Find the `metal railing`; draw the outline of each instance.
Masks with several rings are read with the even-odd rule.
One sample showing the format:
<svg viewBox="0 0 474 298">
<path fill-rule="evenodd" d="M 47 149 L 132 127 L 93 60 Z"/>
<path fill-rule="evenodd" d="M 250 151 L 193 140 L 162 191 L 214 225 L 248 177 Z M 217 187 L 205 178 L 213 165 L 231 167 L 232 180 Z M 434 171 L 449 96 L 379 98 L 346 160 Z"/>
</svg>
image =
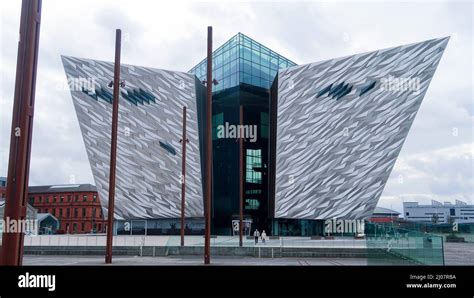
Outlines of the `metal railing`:
<svg viewBox="0 0 474 298">
<path fill-rule="evenodd" d="M 371 223 L 365 224 L 365 232 L 368 251 L 368 258 L 369 264 L 386 264 L 390 259 L 398 264 L 417 265 L 444 265 L 444 255 L 443 238 L 439 236 L 427 233 L 423 233 L 419 231 L 412 231 L 404 229 L 391 225 L 383 225 Z"/>
</svg>

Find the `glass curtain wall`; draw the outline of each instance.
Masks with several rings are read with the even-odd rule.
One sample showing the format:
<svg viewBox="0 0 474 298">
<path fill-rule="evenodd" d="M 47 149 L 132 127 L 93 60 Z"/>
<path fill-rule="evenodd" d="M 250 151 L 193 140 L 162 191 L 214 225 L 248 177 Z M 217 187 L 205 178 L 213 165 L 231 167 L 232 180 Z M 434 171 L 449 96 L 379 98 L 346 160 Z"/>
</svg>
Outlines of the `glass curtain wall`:
<svg viewBox="0 0 474 298">
<path fill-rule="evenodd" d="M 274 78 L 278 70 L 296 65 L 295 63 L 241 33 L 239 33 L 213 52 L 213 77 L 220 83 L 212 87 L 214 92 L 234 87 L 242 83 L 264 88 L 269 89 Z M 189 71 L 197 76 L 202 81 L 206 79 L 207 65 L 207 59 L 204 59 Z"/>
</svg>

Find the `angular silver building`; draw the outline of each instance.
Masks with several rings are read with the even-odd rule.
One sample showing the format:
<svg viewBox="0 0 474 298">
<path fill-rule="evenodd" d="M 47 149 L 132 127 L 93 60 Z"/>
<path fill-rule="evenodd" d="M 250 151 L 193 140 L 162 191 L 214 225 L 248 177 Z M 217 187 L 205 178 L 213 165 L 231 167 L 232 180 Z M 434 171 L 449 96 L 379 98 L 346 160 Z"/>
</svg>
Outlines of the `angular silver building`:
<svg viewBox="0 0 474 298">
<path fill-rule="evenodd" d="M 212 228 L 214 234 L 231 235 L 232 221 L 239 217 L 239 179 L 244 180 L 244 218 L 252 221 L 252 228 L 264 229 L 273 235 L 311 235 L 322 233 L 322 221 L 329 219 L 364 219 L 370 217 L 378 201 L 448 42 L 448 37 L 308 64 L 299 65 L 240 33 L 213 52 L 213 76 L 220 83 L 213 87 L 213 173 Z M 188 136 L 186 192 L 186 217 L 195 219 L 195 234 L 201 233 L 203 214 L 203 191 L 202 158 L 205 88 L 201 81 L 205 79 L 207 65 L 205 58 L 187 73 L 127 65 L 122 65 L 121 78 L 125 83 L 120 97 L 116 203 L 116 220 L 140 220 L 149 234 L 172 234 L 178 231 L 180 211 L 180 197 L 182 106 L 188 107 Z M 108 86 L 113 76 L 113 63 L 63 56 L 63 62 L 95 182 L 103 207 L 107 207 L 112 99 L 112 89 Z M 244 111 L 244 125 L 257 126 L 257 142 L 244 142 L 243 158 L 244 162 L 243 173 L 239 171 L 239 143 L 234 139 L 220 138 L 216 133 L 220 124 L 238 125 L 240 105 Z"/>
<path fill-rule="evenodd" d="M 182 134 L 182 107 L 187 106 L 187 129 L 189 142 L 187 146 L 187 177 L 186 181 L 187 217 L 202 217 L 203 211 L 200 152 L 199 147 L 197 105 L 196 97 L 201 87 L 192 74 L 127 65 L 121 65 L 121 80 L 125 82 L 125 87 L 121 88 L 119 108 L 115 210 L 117 219 L 125 219 L 176 218 L 180 217 L 181 188 L 181 146 L 180 141 Z M 62 57 L 63 62 L 76 112 L 95 182 L 103 208 L 107 208 L 108 194 L 112 108 L 112 88 L 108 86 L 113 79 L 113 63 L 70 57 Z"/>
<path fill-rule="evenodd" d="M 271 107 L 273 121 L 272 130 L 271 155 L 276 161 L 270 165 L 271 173 L 270 192 L 274 199 L 274 218 L 315 219 L 332 219 L 336 218 L 361 219 L 371 216 L 393 167 L 446 46 L 449 38 L 441 38 L 403 46 L 287 68 L 279 72 L 273 84 Z"/>
</svg>

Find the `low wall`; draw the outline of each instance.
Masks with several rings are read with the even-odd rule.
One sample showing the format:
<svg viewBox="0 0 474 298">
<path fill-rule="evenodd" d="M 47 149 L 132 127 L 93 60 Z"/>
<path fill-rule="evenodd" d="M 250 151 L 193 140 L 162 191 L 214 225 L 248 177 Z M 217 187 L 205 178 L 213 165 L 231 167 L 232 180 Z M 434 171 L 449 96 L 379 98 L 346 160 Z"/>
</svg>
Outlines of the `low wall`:
<svg viewBox="0 0 474 298">
<path fill-rule="evenodd" d="M 367 248 L 322 248 L 294 247 L 283 248 L 259 246 L 257 247 L 211 247 L 211 254 L 217 256 L 240 256 L 270 258 L 285 257 L 314 257 L 367 258 Z M 193 255 L 203 255 L 205 249 L 201 246 L 184 246 L 186 247 L 174 246 L 167 247 L 161 246 L 146 246 L 142 247 L 132 246 L 113 246 L 113 255 L 140 256 L 170 256 Z M 26 246 L 24 253 L 29 255 L 105 255 L 105 246 Z"/>
</svg>

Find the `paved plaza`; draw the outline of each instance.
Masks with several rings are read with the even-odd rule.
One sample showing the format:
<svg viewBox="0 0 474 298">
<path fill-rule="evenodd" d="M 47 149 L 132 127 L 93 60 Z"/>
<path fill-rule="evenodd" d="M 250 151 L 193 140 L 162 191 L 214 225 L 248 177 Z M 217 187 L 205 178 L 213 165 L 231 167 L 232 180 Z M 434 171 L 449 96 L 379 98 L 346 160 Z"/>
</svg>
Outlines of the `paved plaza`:
<svg viewBox="0 0 474 298">
<path fill-rule="evenodd" d="M 259 266 L 263 265 L 274 266 L 367 266 L 369 261 L 365 258 L 357 258 L 297 257 L 265 258 L 230 256 L 212 256 L 212 265 L 241 266 Z M 25 255 L 23 265 L 41 266 L 46 265 L 71 266 L 104 265 L 104 256 L 99 256 L 35 255 Z M 114 256 L 114 265 L 127 265 L 162 266 L 175 265 L 179 266 L 198 265 L 202 265 L 202 256 L 178 256 L 156 257 L 122 256 Z M 444 243 L 445 264 L 449 266 L 457 265 L 466 266 L 474 266 L 474 243 Z M 392 265 L 389 263 L 381 263 L 377 265 Z"/>
<path fill-rule="evenodd" d="M 444 242 L 444 247 L 445 265 L 474 266 L 474 243 L 470 242 L 471 243 L 452 243 Z"/>
</svg>

